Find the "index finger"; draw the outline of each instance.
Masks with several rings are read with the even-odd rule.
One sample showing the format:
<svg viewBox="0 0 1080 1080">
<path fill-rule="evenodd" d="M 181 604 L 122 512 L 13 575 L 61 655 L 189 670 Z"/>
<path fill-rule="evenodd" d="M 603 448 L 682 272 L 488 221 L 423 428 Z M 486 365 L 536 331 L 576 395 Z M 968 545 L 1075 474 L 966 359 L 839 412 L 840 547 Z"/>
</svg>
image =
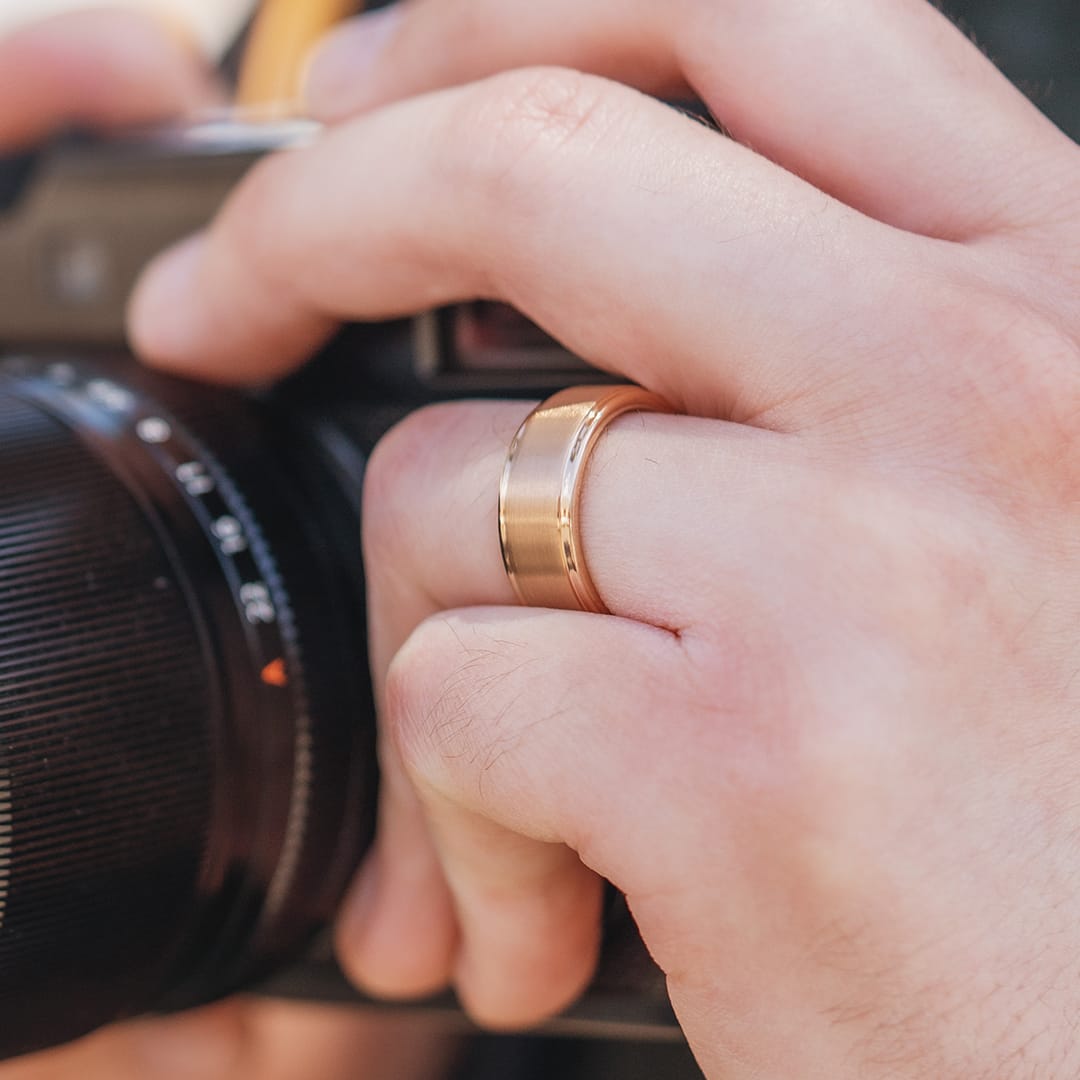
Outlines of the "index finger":
<svg viewBox="0 0 1080 1080">
<path fill-rule="evenodd" d="M 72 13 L 34 23 L 0 41 L 0 152 L 27 148 L 59 128 L 74 124 L 109 128 L 141 124 L 188 112 L 214 101 L 213 83 L 194 52 L 157 20 L 137 12 L 115 9 Z"/>
<path fill-rule="evenodd" d="M 208 234 L 158 260 L 137 288 L 131 311 L 131 334 L 142 357 L 163 367 L 224 381 L 257 382 L 282 375 L 307 359 L 340 321 L 394 318 L 446 303 L 474 299 L 499 299 L 512 304 L 581 357 L 657 391 L 678 407 L 703 415 L 760 414 L 784 402 L 805 402 L 807 386 L 843 385 L 854 361 L 835 328 L 865 324 L 865 312 L 898 311 L 894 258 L 936 268 L 939 261 L 928 239 L 904 234 L 861 216 L 772 164 L 650 98 L 611 82 L 567 71 L 544 69 L 503 74 L 485 82 L 402 102 L 329 131 L 312 145 L 261 164 L 236 193 Z M 909 339 L 910 320 L 877 319 L 883 353 L 893 352 L 893 333 Z"/>
</svg>

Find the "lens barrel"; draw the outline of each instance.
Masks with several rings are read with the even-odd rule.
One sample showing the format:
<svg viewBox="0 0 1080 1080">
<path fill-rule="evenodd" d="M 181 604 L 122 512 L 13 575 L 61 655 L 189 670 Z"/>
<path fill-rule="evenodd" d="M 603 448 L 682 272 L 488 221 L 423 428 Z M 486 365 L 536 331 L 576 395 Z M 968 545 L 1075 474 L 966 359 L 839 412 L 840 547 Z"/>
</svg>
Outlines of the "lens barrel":
<svg viewBox="0 0 1080 1080">
<path fill-rule="evenodd" d="M 371 833 L 375 793 L 372 710 L 363 639 L 363 597 L 341 554 L 357 541 L 340 535 L 346 492 L 333 507 L 317 465 L 272 412 L 252 401 L 137 372 L 125 363 L 16 358 L 0 363 L 0 1005 L 0 1058 L 70 1040 L 108 1022 L 149 1011 L 202 1003 L 236 988 L 293 954 L 332 913 Z"/>
</svg>

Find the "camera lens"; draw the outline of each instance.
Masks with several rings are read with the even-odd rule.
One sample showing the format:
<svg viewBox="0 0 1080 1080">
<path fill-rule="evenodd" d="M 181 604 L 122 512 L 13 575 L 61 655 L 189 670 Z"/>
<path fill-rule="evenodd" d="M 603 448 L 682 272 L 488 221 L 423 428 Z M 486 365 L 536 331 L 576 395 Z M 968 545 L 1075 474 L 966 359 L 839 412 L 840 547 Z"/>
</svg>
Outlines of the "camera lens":
<svg viewBox="0 0 1080 1080">
<path fill-rule="evenodd" d="M 13 358 L 0 363 L 0 975 L 0 1058 L 71 1039 L 117 1018 L 204 1002 L 248 982 L 295 952 L 332 913 L 371 831 L 374 800 L 373 722 L 362 621 L 355 494 L 339 490 L 304 441 L 271 406 L 143 373 L 122 362 Z"/>
</svg>

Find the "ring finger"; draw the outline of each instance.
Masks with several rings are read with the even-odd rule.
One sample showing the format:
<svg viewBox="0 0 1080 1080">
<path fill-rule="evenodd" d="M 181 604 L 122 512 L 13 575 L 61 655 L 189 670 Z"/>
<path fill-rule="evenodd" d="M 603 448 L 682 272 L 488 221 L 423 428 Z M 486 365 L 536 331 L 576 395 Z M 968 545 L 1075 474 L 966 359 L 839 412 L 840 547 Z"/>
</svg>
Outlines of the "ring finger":
<svg viewBox="0 0 1080 1080">
<path fill-rule="evenodd" d="M 383 757 L 394 775 L 381 805 L 377 872 L 368 874 L 343 913 L 338 937 L 344 963 L 360 983 L 394 995 L 418 992 L 454 980 L 475 1014 L 494 1024 L 533 1021 L 571 1000 L 587 980 L 597 945 L 600 881 L 550 837 L 521 838 L 427 792 L 425 806 L 410 792 L 394 740 L 386 737 Z M 761 536 L 773 536 L 798 549 L 797 505 L 814 503 L 822 486 L 813 457 L 793 450 L 793 438 L 716 421 L 639 414 L 617 421 L 599 442 L 583 485 L 583 541 L 591 573 L 615 618 L 610 631 L 593 628 L 595 642 L 624 635 L 635 656 L 634 635 L 655 634 L 662 650 L 679 651 L 673 631 L 692 636 L 707 618 L 715 626 L 717 588 L 749 637 L 757 590 L 751 567 L 760 566 Z M 365 558 L 368 574 L 372 661 L 383 725 L 399 709 L 386 679 L 394 659 L 420 624 L 449 609 L 514 603 L 499 552 L 496 495 L 506 448 L 529 408 L 527 404 L 448 404 L 416 414 L 385 439 L 371 464 L 365 498 Z M 448 684 L 439 696 L 451 714 L 457 695 L 485 692 L 469 683 Z M 730 521 L 723 536 L 692 523 Z"/>
</svg>

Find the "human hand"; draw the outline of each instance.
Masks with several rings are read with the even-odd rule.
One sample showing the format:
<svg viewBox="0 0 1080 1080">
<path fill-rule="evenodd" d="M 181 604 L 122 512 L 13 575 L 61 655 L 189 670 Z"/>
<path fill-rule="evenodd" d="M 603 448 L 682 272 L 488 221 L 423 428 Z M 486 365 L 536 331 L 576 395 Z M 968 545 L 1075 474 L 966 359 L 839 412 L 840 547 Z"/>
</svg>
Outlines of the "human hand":
<svg viewBox="0 0 1080 1080">
<path fill-rule="evenodd" d="M 419 1015 L 374 1014 L 348 1008 L 238 999 L 167 1020 L 139 1021 L 111 1028 L 64 1048 L 0 1065 L 0 1080 L 438 1080 L 454 1056 L 453 1038 L 432 1028 L 430 1019 Z"/>
<path fill-rule="evenodd" d="M 313 69 L 312 102 L 339 125 L 315 146 L 261 166 L 210 231 L 155 267 L 133 305 L 134 338 L 155 363 L 225 381 L 259 380 L 286 371 L 317 347 L 340 318 L 382 318 L 474 296 L 510 301 L 587 359 L 661 393 L 690 416 L 625 418 L 601 441 L 585 481 L 582 514 L 587 561 L 613 617 L 516 609 L 499 558 L 495 502 L 506 447 L 528 406 L 455 403 L 414 416 L 385 441 L 368 474 L 364 540 L 385 778 L 379 840 L 339 924 L 340 953 L 359 983 L 395 995 L 455 982 L 472 1014 L 495 1025 L 535 1021 L 579 992 L 595 955 L 601 874 L 625 891 L 701 1062 L 712 1077 L 1074 1077 L 1080 1068 L 1071 1019 L 1080 1005 L 1078 630 L 1080 623 L 1080 258 L 1080 151 L 1049 124 L 927 3 L 565 0 L 423 0 L 344 28 Z M 617 83 L 674 96 L 696 91 L 748 149 Z M 547 69 L 472 78 L 530 63 L 571 65 L 594 75 Z"/>
<path fill-rule="evenodd" d="M 427 1031 L 425 1019 L 362 1015 L 356 1011 L 251 1001 L 234 1001 L 169 1021 L 145 1021 L 118 1027 L 61 1050 L 0 1065 L 1 1080 L 169 1080 L 189 1077 L 201 1080 L 304 1080 L 364 1076 L 366 1080 L 400 1080 L 414 1076 L 429 1080 L 438 1075 L 450 1049 L 444 1039 Z M 146 123 L 185 113 L 217 99 L 212 80 L 194 54 L 152 21 L 129 12 L 102 10 L 42 21 L 0 42 L 0 152 L 21 149 L 72 123 L 109 128 Z"/>
<path fill-rule="evenodd" d="M 126 10 L 105 8 L 37 21 L 0 41 L 0 153 L 29 147 L 64 126 L 80 124 L 99 129 L 129 127 L 191 112 L 216 100 L 216 90 L 208 71 L 199 63 L 195 55 L 157 21 Z"/>
</svg>

